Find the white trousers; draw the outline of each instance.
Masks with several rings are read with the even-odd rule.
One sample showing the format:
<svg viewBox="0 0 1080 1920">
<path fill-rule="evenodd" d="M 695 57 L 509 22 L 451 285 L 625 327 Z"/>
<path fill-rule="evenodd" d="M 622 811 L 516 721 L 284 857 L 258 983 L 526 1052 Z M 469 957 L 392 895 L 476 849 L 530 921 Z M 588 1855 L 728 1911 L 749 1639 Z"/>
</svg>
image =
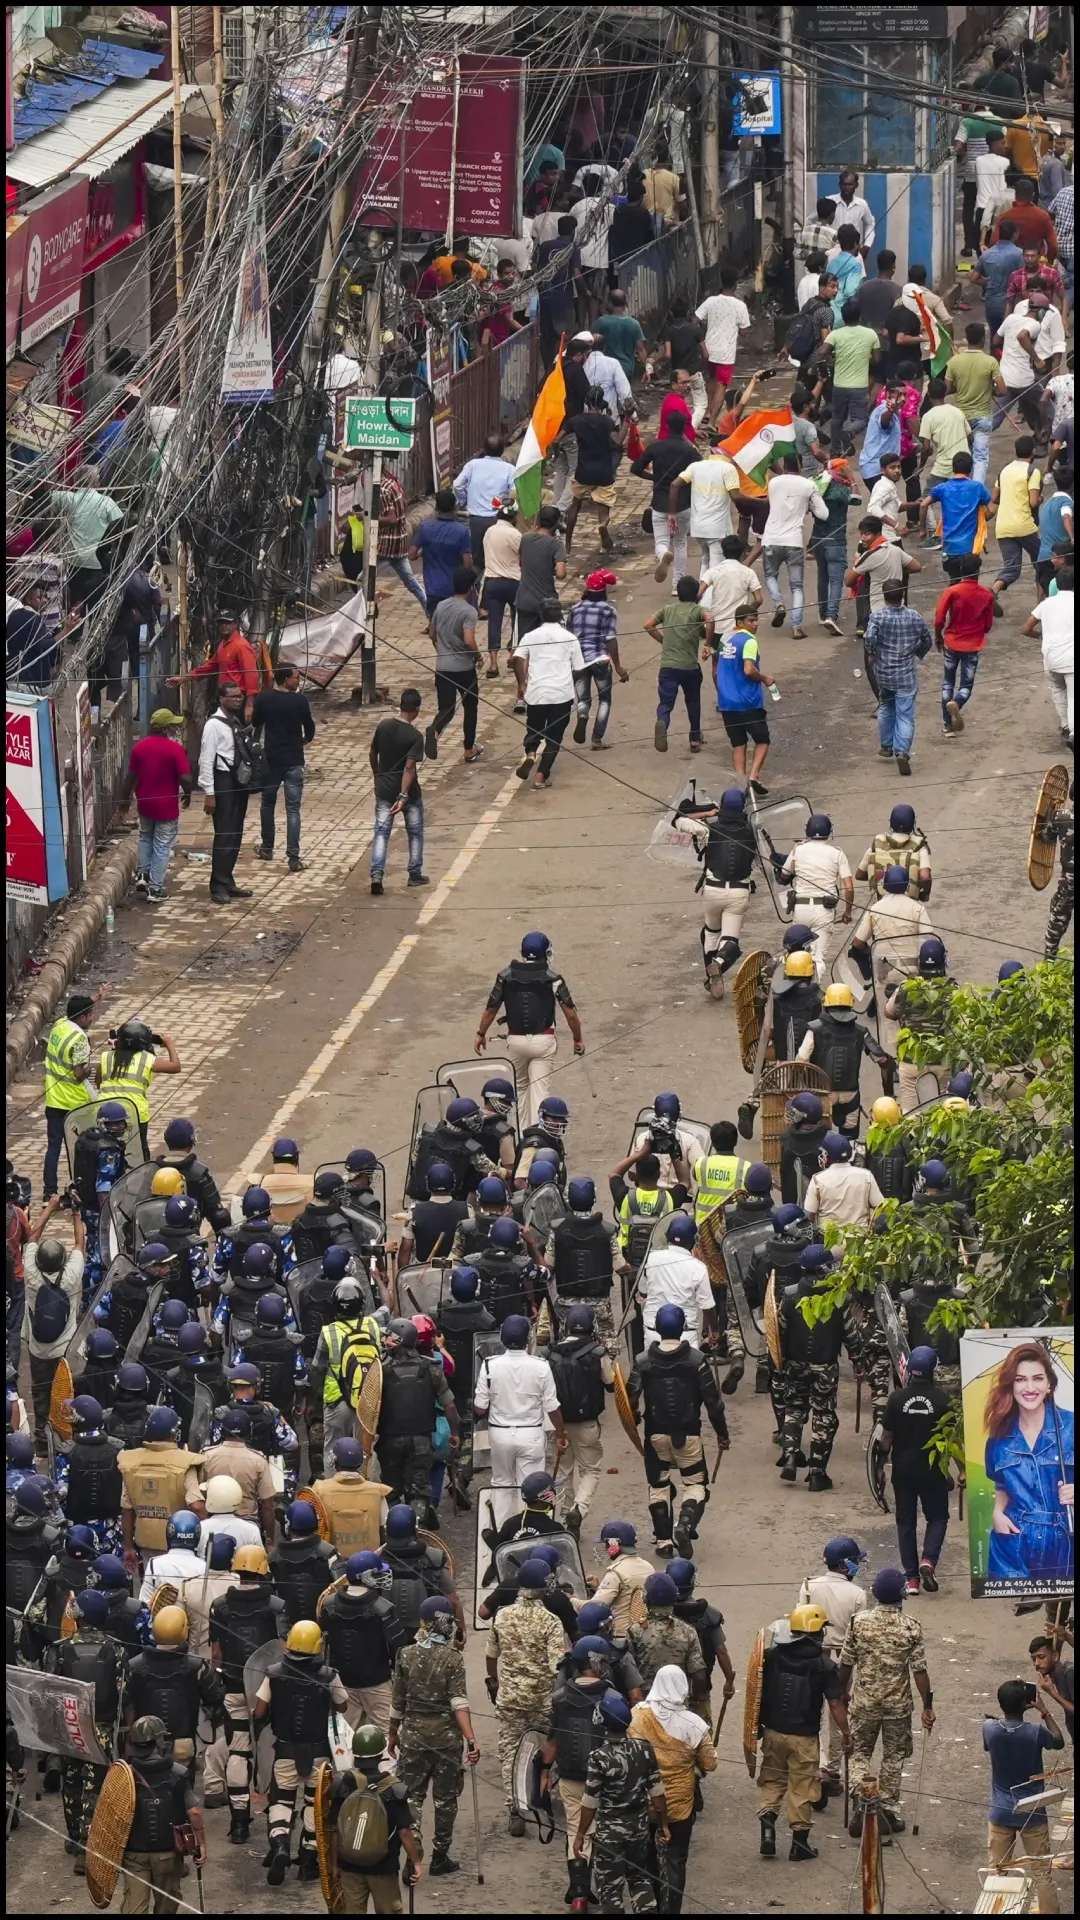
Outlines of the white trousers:
<svg viewBox="0 0 1080 1920">
<path fill-rule="evenodd" d="M 548 1094 L 557 1048 L 557 1037 L 553 1032 L 531 1035 L 507 1035 L 506 1053 L 514 1064 L 518 1087 L 518 1123 L 521 1130 L 538 1124 L 540 1102 Z"/>
<path fill-rule="evenodd" d="M 793 915 L 793 922 L 806 926 L 814 935 L 810 950 L 817 969 L 819 981 L 824 977 L 825 964 L 829 935 L 834 923 L 834 911 L 820 904 L 796 904 Z"/>
<path fill-rule="evenodd" d="M 521 1481 L 531 1473 L 547 1471 L 546 1434 L 541 1426 L 489 1428 L 492 1507 L 495 1529 L 499 1528 L 504 1521 L 520 1511 L 522 1503 L 520 1491 Z"/>
<path fill-rule="evenodd" d="M 722 537 L 705 537 L 694 535 L 698 542 L 700 553 L 700 573 L 719 567 L 723 561 L 722 542 Z"/>
<path fill-rule="evenodd" d="M 706 932 L 704 947 L 706 959 L 716 952 L 722 937 L 738 938 L 751 898 L 749 888 L 727 885 L 714 887 L 707 880 L 702 890 L 703 915 Z"/>
<path fill-rule="evenodd" d="M 691 509 L 687 508 L 673 516 L 653 511 L 652 518 L 653 526 L 654 548 L 657 558 L 674 546 L 674 565 L 672 571 L 672 593 L 676 592 L 677 581 L 688 572 L 688 544 Z M 669 517 L 675 520 L 674 534 L 669 526 Z"/>
<path fill-rule="evenodd" d="M 1051 698 L 1061 726 L 1072 736 L 1074 729 L 1074 676 L 1073 672 L 1061 673 L 1047 669 L 1045 674 Z"/>
<path fill-rule="evenodd" d="M 692 424 L 696 429 L 705 417 L 708 405 L 707 389 L 703 373 L 699 372 L 690 375 L 690 395 L 689 400 Z"/>
</svg>

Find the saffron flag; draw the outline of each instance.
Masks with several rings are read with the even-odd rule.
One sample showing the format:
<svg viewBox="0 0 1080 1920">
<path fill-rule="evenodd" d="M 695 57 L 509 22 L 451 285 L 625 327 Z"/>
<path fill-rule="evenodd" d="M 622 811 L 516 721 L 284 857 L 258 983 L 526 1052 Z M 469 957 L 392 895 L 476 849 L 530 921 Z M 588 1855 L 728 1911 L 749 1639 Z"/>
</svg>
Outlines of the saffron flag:
<svg viewBox="0 0 1080 1920">
<path fill-rule="evenodd" d="M 931 375 L 938 376 L 949 363 L 952 356 L 952 343 L 948 334 L 932 313 L 926 300 L 924 291 L 918 283 L 908 283 L 903 287 L 901 303 L 917 312 L 929 347 Z"/>
<path fill-rule="evenodd" d="M 543 462 L 565 416 L 566 389 L 561 351 L 538 396 L 519 453 L 515 470 L 515 492 L 519 509 L 526 517 L 535 518 L 541 503 Z"/>
<path fill-rule="evenodd" d="M 748 484 L 746 490 L 751 493 L 763 493 L 769 470 L 777 459 L 796 451 L 793 418 L 790 408 L 760 409 L 749 414 L 719 446 L 719 451 L 730 459 Z"/>
</svg>

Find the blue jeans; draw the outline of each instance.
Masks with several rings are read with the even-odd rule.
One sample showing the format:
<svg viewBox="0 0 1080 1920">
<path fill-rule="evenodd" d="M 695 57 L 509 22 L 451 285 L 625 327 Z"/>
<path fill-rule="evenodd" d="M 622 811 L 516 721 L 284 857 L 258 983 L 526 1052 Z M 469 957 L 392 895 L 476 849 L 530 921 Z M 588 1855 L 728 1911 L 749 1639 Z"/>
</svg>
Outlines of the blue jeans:
<svg viewBox="0 0 1080 1920">
<path fill-rule="evenodd" d="M 423 801 L 419 798 L 407 798 L 402 809 L 407 836 L 409 853 L 408 870 L 410 877 L 419 877 L 423 870 L 424 830 Z M 371 877 L 373 881 L 383 879 L 393 820 L 399 816 L 392 813 L 393 801 L 376 798 L 375 826 L 371 854 Z"/>
<path fill-rule="evenodd" d="M 779 571 L 782 564 L 786 563 L 791 594 L 791 612 L 793 627 L 801 627 L 804 613 L 804 575 L 805 555 L 802 547 L 766 546 L 763 555 L 763 567 L 765 586 L 770 598 L 778 608 L 783 604 L 779 581 Z"/>
<path fill-rule="evenodd" d="M 407 557 L 387 558 L 379 555 L 380 563 L 390 567 L 410 593 L 426 608 L 426 597 L 423 586 L 417 578 Z"/>
<path fill-rule="evenodd" d="M 837 620 L 842 600 L 845 572 L 847 568 L 847 550 L 846 535 L 838 538 L 824 539 L 812 547 L 817 567 L 819 615 L 823 619 Z"/>
<path fill-rule="evenodd" d="M 701 742 L 701 693 L 703 678 L 700 668 L 684 669 L 661 667 L 658 674 L 658 697 L 657 718 L 664 726 L 668 726 L 680 689 L 683 694 L 688 714 L 691 743 Z"/>
<path fill-rule="evenodd" d="M 593 686 L 597 695 L 597 712 L 592 735 L 594 740 L 602 740 L 610 718 L 612 690 L 612 666 L 609 660 L 598 660 L 587 664 L 584 671 L 575 674 L 576 710 L 580 720 L 587 721 L 589 716 Z"/>
<path fill-rule="evenodd" d="M 972 478 L 980 482 L 985 482 L 989 464 L 991 437 L 993 420 L 992 416 L 973 417 L 970 422 L 972 436 L 971 447 L 973 462 Z"/>
<path fill-rule="evenodd" d="M 944 646 L 943 651 L 942 708 L 944 726 L 951 731 L 951 719 L 946 704 L 953 699 L 961 709 L 971 697 L 981 654 L 976 651 L 956 651 Z"/>
<path fill-rule="evenodd" d="M 64 1125 L 70 1110 L 46 1105 L 45 1111 L 47 1132 L 47 1143 L 43 1169 L 43 1201 L 57 1194 L 59 1161 L 64 1142 Z"/>
<path fill-rule="evenodd" d="M 883 747 L 893 748 L 897 754 L 909 755 L 914 740 L 916 692 L 901 692 L 880 686 L 878 716 L 880 743 Z"/>
<path fill-rule="evenodd" d="M 261 843 L 265 851 L 272 852 L 275 844 L 275 820 L 276 802 L 279 786 L 284 788 L 287 858 L 291 863 L 300 860 L 301 803 L 305 770 L 302 763 L 288 768 L 276 776 L 272 771 L 270 780 L 262 792 L 260 813 Z"/>
<path fill-rule="evenodd" d="M 137 853 L 137 870 L 139 875 L 148 875 L 150 887 L 156 890 L 163 887 L 173 845 L 178 835 L 179 819 L 165 820 L 152 819 L 139 814 L 139 837 Z"/>
</svg>

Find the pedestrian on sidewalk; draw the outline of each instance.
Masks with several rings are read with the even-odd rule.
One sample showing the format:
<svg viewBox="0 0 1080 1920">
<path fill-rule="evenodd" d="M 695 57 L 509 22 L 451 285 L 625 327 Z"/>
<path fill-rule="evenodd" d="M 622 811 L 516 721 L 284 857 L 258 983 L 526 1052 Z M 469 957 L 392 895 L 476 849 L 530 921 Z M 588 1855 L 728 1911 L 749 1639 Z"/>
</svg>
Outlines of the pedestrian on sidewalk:
<svg viewBox="0 0 1080 1920">
<path fill-rule="evenodd" d="M 723 406 L 734 373 L 739 333 L 750 328 L 750 317 L 744 302 L 735 297 L 734 290 L 738 283 L 738 270 L 733 267 L 722 267 L 720 273 L 721 292 L 706 298 L 697 308 L 695 317 L 705 325 L 704 349 L 709 416 L 715 422 Z"/>
<path fill-rule="evenodd" d="M 209 891 L 212 903 L 220 905 L 252 897 L 252 889 L 240 887 L 234 879 L 235 865 L 241 849 L 250 788 L 240 782 L 238 765 L 239 749 L 242 742 L 248 759 L 246 731 L 243 720 L 246 698 L 243 687 L 227 681 L 220 688 L 218 706 L 205 723 L 200 746 L 198 784 L 204 796 L 204 811 L 212 817 L 213 837 Z"/>
<path fill-rule="evenodd" d="M 499 676 L 498 662 L 504 614 L 509 612 L 510 622 L 509 652 L 513 650 L 516 599 L 521 579 L 521 559 L 522 535 L 516 524 L 516 507 L 512 500 L 501 507 L 495 522 L 484 536 L 484 594 L 488 617 L 488 680 Z"/>
<path fill-rule="evenodd" d="M 435 495 L 435 514 L 421 521 L 414 529 L 408 551 L 409 560 L 422 560 L 425 595 L 425 610 L 429 621 L 441 600 L 449 598 L 453 591 L 453 576 L 457 568 L 467 563 L 472 551 L 471 536 L 468 529 L 457 516 L 457 503 L 453 488 L 440 488 Z"/>
<path fill-rule="evenodd" d="M 586 412 L 566 421 L 562 431 L 574 437 L 578 445 L 577 470 L 570 482 L 572 501 L 565 523 L 565 550 L 568 555 L 583 500 L 589 499 L 596 505 L 600 545 L 606 553 L 614 549 L 609 529 L 610 511 L 616 500 L 614 481 L 616 469 L 629 432 L 629 419 L 617 424 L 606 408 L 603 392 L 598 386 L 590 389 Z"/>
<path fill-rule="evenodd" d="M 577 718 L 573 736 L 576 744 L 583 744 L 586 739 L 593 689 L 597 697 L 597 711 L 591 741 L 593 751 L 603 750 L 607 744 L 604 737 L 610 717 L 613 670 L 618 673 L 621 682 L 626 683 L 630 677 L 619 659 L 616 610 L 607 599 L 607 588 L 618 584 L 617 577 L 609 571 L 599 570 L 587 576 L 584 595 L 568 612 L 565 624 L 578 639 L 585 664 L 583 671 L 575 676 Z"/>
<path fill-rule="evenodd" d="M 59 1158 L 64 1142 L 64 1126 L 69 1113 L 87 1104 L 92 1096 L 87 1083 L 91 1076 L 91 1051 L 88 1033 L 98 996 L 78 993 L 69 996 L 64 1014 L 55 1021 L 48 1035 L 44 1068 L 44 1095 L 47 1141 L 43 1172 L 43 1199 L 48 1202 L 57 1192 Z"/>
<path fill-rule="evenodd" d="M 261 843 L 256 850 L 258 858 L 272 860 L 274 850 L 276 801 L 279 787 L 284 789 L 288 869 L 297 874 L 305 869 L 300 854 L 301 809 L 305 764 L 305 744 L 314 740 L 315 724 L 307 697 L 299 691 L 301 677 L 297 666 L 282 662 L 274 670 L 274 687 L 257 695 L 252 716 L 256 734 L 263 737 L 270 778 L 261 793 Z"/>
<path fill-rule="evenodd" d="M 465 507 L 468 516 L 473 564 L 479 573 L 483 568 L 483 540 L 488 528 L 494 523 L 498 509 L 496 504 L 509 498 L 514 485 L 514 467 L 504 458 L 504 442 L 500 434 L 487 435 L 482 454 L 469 460 L 454 478 L 453 487 L 457 502 Z"/>
<path fill-rule="evenodd" d="M 541 624 L 519 639 L 511 661 L 526 712 L 526 724 L 523 757 L 516 770 L 519 779 L 527 779 L 532 772 L 535 788 L 550 787 L 552 770 L 568 725 L 575 698 L 575 677 L 584 671 L 585 662 L 577 636 L 562 623 L 562 608 L 556 599 L 545 605 Z"/>
<path fill-rule="evenodd" d="M 407 687 L 400 697 L 398 717 L 383 719 L 375 729 L 368 755 L 375 788 L 375 823 L 371 852 L 370 892 L 373 896 L 382 897 L 387 853 L 394 819 L 403 816 L 408 842 L 408 886 L 421 887 L 430 884 L 423 872 L 424 831 L 423 800 L 417 771 L 425 756 L 425 741 L 416 724 L 422 702 L 420 691 Z"/>
<path fill-rule="evenodd" d="M 161 707 L 152 713 L 148 736 L 134 744 L 120 797 L 119 812 L 122 819 L 134 793 L 139 826 L 135 889 L 157 903 L 165 897 L 165 878 L 179 826 L 179 810 L 190 806 L 193 780 L 187 754 L 174 735 L 185 727 L 184 717 Z"/>
<path fill-rule="evenodd" d="M 934 643 L 943 656 L 942 706 L 943 734 L 948 740 L 958 737 L 965 729 L 963 709 L 971 698 L 980 656 L 993 623 L 994 605 L 992 592 L 979 584 L 980 556 L 972 554 L 958 560 L 959 576 L 941 595 L 934 616 Z"/>
<path fill-rule="evenodd" d="M 676 577 L 680 578 L 687 572 L 690 519 L 690 500 L 686 486 L 678 480 L 682 471 L 701 461 L 699 450 L 686 442 L 686 419 L 681 413 L 669 415 L 667 438 L 651 441 L 630 465 L 633 476 L 652 479 L 652 493 L 650 507 L 656 564 L 654 578 L 663 582 L 674 559 Z"/>
<path fill-rule="evenodd" d="M 768 790 L 760 783 L 759 776 L 771 743 L 765 707 L 764 688 L 774 686 L 774 680 L 761 672 L 757 632 L 759 616 L 757 606 L 747 601 L 736 610 L 734 631 L 720 641 L 717 657 L 717 690 L 718 706 L 733 753 L 733 767 L 740 777 L 746 777 L 746 749 L 749 741 L 754 745 L 748 786 L 760 799 Z"/>
<path fill-rule="evenodd" d="M 918 687 L 917 662 L 933 648 L 933 636 L 921 614 L 903 604 L 904 582 L 890 579 L 883 587 L 884 606 L 870 613 L 864 637 L 865 651 L 874 663 L 879 692 L 879 757 L 895 761 L 899 773 L 910 776 L 915 729 L 915 710 Z"/>
<path fill-rule="evenodd" d="M 1038 516 L 1042 493 L 1042 471 L 1035 463 L 1035 439 L 1030 436 L 1022 436 L 1014 442 L 1014 459 L 1001 468 L 992 495 L 997 510 L 995 524 L 1000 556 L 999 567 L 991 588 L 995 599 L 1020 577 L 1025 554 L 1036 571 L 1039 552 Z M 1001 612 L 1000 601 L 995 610 Z"/>
<path fill-rule="evenodd" d="M 701 693 L 703 677 L 699 662 L 703 648 L 707 651 L 712 639 L 712 618 L 698 602 L 698 582 L 688 573 L 678 580 L 675 603 L 644 619 L 644 629 L 662 645 L 658 678 L 658 703 L 653 744 L 658 752 L 668 751 L 668 730 L 678 694 L 682 692 L 688 716 L 690 752 L 697 753 L 702 749 L 701 716 Z"/>
<path fill-rule="evenodd" d="M 804 639 L 804 522 L 808 510 L 814 519 L 824 522 L 828 519 L 828 510 L 815 481 L 801 474 L 798 453 L 785 455 L 781 472 L 773 472 L 767 483 L 768 514 L 762 535 L 763 567 L 766 588 L 775 608 L 771 624 L 777 628 L 783 625 L 786 615 L 779 583 L 780 567 L 786 565 L 791 596 L 792 637 Z"/>
<path fill-rule="evenodd" d="M 426 592 L 413 571 L 408 555 L 410 541 L 407 520 L 407 505 L 403 487 L 393 471 L 388 470 L 387 462 L 395 456 L 384 454 L 382 475 L 379 485 L 379 505 L 377 559 L 391 568 L 405 587 L 426 610 Z"/>
<path fill-rule="evenodd" d="M 453 718 L 459 697 L 462 705 L 464 758 L 470 763 L 480 758 L 484 750 L 475 743 L 478 714 L 478 669 L 479 651 L 476 633 L 479 618 L 473 598 L 478 576 L 472 566 L 458 568 L 453 577 L 453 593 L 450 599 L 441 601 L 432 617 L 429 630 L 436 650 L 435 681 L 438 710 L 425 735 L 426 756 L 434 761 L 437 757 L 439 739 Z"/>
</svg>

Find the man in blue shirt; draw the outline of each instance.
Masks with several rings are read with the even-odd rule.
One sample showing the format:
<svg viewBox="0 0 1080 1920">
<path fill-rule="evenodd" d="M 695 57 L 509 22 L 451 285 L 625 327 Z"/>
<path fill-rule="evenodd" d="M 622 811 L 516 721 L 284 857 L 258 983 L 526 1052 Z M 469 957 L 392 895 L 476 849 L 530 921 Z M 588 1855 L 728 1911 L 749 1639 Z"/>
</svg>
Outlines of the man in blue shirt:
<svg viewBox="0 0 1080 1920">
<path fill-rule="evenodd" d="M 952 460 L 953 471 L 950 478 L 939 483 L 920 499 L 920 534 L 924 541 L 927 536 L 927 516 L 931 502 L 936 502 L 940 510 L 943 557 L 975 553 L 979 528 L 979 510 L 992 511 L 992 496 L 984 484 L 973 479 L 973 456 L 969 453 L 957 453 Z"/>
<path fill-rule="evenodd" d="M 440 601 L 453 596 L 453 575 L 469 558 L 472 548 L 471 533 L 457 517 L 457 501 L 452 488 L 441 488 L 435 494 L 435 515 L 419 523 L 414 530 L 408 552 L 411 561 L 422 557 L 427 616 L 429 621 Z"/>
<path fill-rule="evenodd" d="M 508 499 L 514 485 L 515 468 L 504 457 L 504 442 L 500 435 L 489 435 L 485 441 L 483 454 L 468 461 L 452 482 L 457 502 L 465 507 L 468 515 L 473 563 L 482 573 L 484 565 L 483 543 L 485 534 L 496 520 L 499 505 Z"/>
<path fill-rule="evenodd" d="M 988 1833 L 990 1866 L 1003 1869 L 1015 1852 L 1025 1857 L 1026 1869 L 1037 1889 L 1039 1914 L 1060 1912 L 1057 1892 L 1052 1883 L 1050 1838 L 1045 1807 L 1021 1808 L 1016 1803 L 1041 1791 L 1044 1768 L 1043 1752 L 1063 1749 L 1065 1740 L 1047 1709 L 1038 1699 L 1036 1686 L 1019 1680 L 1009 1680 L 998 1688 L 997 1699 L 1005 1719 L 984 1720 L 982 1734 L 984 1750 L 990 1755 L 992 1775 Z M 1038 1713 L 1041 1724 L 1025 1723 L 1024 1714 L 1031 1707 Z"/>
<path fill-rule="evenodd" d="M 765 711 L 764 688 L 774 686 L 774 680 L 761 672 L 759 646 L 757 641 L 758 609 L 750 603 L 736 609 L 734 630 L 719 642 L 716 669 L 717 703 L 733 753 L 733 767 L 740 776 L 746 776 L 746 748 L 748 740 L 753 743 L 753 757 L 750 772 L 749 787 L 760 798 L 768 792 L 757 778 L 769 751 L 770 735 Z"/>
<path fill-rule="evenodd" d="M 910 754 L 915 732 L 915 709 L 918 687 L 917 662 L 931 651 L 933 644 L 932 632 L 921 614 L 903 604 L 905 589 L 904 580 L 888 580 L 883 587 L 884 606 L 870 612 L 864 635 L 864 652 L 874 667 L 879 691 L 878 719 L 880 740 L 879 757 L 894 760 L 901 775 L 911 775 Z"/>
<path fill-rule="evenodd" d="M 982 282 L 985 302 L 985 318 L 992 340 L 1005 317 L 1007 285 L 1012 274 L 1023 267 L 1023 252 L 1016 243 L 1018 230 L 1014 221 L 1002 220 L 999 225 L 997 241 L 980 255 L 972 272 L 972 279 Z"/>
<path fill-rule="evenodd" d="M 859 460 L 860 472 L 864 480 L 871 484 L 880 477 L 882 457 L 890 454 L 901 455 L 901 409 L 904 398 L 904 383 L 890 381 L 882 399 L 870 414 Z"/>
</svg>

